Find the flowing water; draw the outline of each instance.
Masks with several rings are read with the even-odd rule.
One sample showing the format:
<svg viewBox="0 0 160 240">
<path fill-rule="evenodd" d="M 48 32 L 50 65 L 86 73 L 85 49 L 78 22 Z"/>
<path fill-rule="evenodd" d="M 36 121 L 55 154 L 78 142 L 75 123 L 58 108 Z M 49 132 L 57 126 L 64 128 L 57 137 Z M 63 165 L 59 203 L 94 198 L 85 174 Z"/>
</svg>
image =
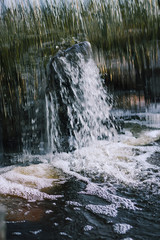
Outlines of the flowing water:
<svg viewBox="0 0 160 240">
<path fill-rule="evenodd" d="M 0 72 L 0 159 L 1 163 L 0 172 L 0 203 L 6 207 L 6 240 L 30 239 L 37 240 L 64 240 L 68 239 L 81 240 L 93 239 L 148 240 L 160 240 L 160 234 L 160 93 L 159 89 L 160 85 L 159 6 L 159 1 L 115 1 L 111 2 L 102 1 L 69 1 L 59 4 L 55 1 L 26 1 L 17 3 L 13 1 L 9 2 L 1 1 L 1 17 L 0 21 L 2 32 L 0 40 L 0 57 L 1 61 Z"/>
</svg>

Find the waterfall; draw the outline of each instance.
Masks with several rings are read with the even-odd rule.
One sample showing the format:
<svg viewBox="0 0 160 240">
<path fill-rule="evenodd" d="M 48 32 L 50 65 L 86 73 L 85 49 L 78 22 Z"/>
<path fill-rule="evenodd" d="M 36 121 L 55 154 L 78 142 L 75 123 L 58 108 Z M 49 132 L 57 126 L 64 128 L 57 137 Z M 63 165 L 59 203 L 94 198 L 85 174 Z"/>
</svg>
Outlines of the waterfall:
<svg viewBox="0 0 160 240">
<path fill-rule="evenodd" d="M 64 51 L 59 51 L 56 56 L 51 59 L 49 66 L 49 76 L 48 85 L 46 91 L 46 108 L 47 124 L 48 146 L 49 150 L 53 152 L 56 151 L 69 151 L 86 145 L 91 141 L 108 137 L 116 129 L 110 116 L 110 111 L 111 107 L 108 103 L 109 99 L 103 85 L 99 75 L 99 71 L 92 57 L 92 52 L 90 42 L 82 42 L 71 47 Z"/>
</svg>

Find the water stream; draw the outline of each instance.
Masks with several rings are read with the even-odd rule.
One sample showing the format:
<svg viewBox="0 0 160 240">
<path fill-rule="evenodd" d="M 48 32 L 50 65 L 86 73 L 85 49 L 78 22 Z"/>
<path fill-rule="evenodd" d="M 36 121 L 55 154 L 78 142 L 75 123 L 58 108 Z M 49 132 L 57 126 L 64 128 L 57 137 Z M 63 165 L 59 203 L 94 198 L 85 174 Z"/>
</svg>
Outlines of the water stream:
<svg viewBox="0 0 160 240">
<path fill-rule="evenodd" d="M 160 240 L 160 234 L 160 129 L 160 80 L 159 9 L 159 1 L 93 1 L 70 1 L 58 3 L 57 1 L 13 1 L 1 1 L 1 14 L 0 23 L 2 31 L 0 38 L 0 170 L 0 203 L 6 207 L 6 240 L 28 239 L 35 240 L 64 240 L 68 239 L 81 240 L 117 239 L 122 240 Z"/>
</svg>

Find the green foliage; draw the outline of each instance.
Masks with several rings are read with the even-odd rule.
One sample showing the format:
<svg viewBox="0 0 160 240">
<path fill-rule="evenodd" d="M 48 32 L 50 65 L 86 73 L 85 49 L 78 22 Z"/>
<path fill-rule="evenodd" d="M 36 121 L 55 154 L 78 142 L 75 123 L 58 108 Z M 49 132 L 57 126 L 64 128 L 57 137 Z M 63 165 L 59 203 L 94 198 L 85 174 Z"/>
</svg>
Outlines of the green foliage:
<svg viewBox="0 0 160 240">
<path fill-rule="evenodd" d="M 9 103 L 12 105 L 18 102 L 19 106 L 25 97 L 27 86 L 27 78 L 23 77 L 25 71 L 30 70 L 37 80 L 37 70 L 40 65 L 45 68 L 50 56 L 54 55 L 58 48 L 64 48 L 77 42 L 86 40 L 90 41 L 97 54 L 102 53 L 104 62 L 99 55 L 97 63 L 102 72 L 110 71 L 110 77 L 112 78 L 114 74 L 112 67 L 112 60 L 116 58 L 123 64 L 124 60 L 129 66 L 133 65 L 136 70 L 136 73 L 140 75 L 145 65 L 149 66 L 151 55 L 156 57 L 156 52 L 157 44 L 150 44 L 150 42 L 158 42 L 160 34 L 160 12 L 158 0 L 116 0 L 112 1 L 102 0 L 88 0 L 86 4 L 80 0 L 73 0 L 69 3 L 66 1 L 62 1 L 58 4 L 54 1 L 46 1 L 45 4 L 32 6 L 28 0 L 15 7 L 4 9 L 0 17 L 0 27 L 1 31 L 0 38 L 0 90 L 2 98 L 3 108 L 3 112 L 6 112 L 5 108 Z M 38 89 L 37 83 L 34 83 L 36 97 Z"/>
<path fill-rule="evenodd" d="M 2 14 L 0 21 L 1 30 L 0 47 L 6 46 L 10 46 L 14 43 L 18 47 L 26 38 L 28 41 L 28 46 L 35 44 L 38 46 L 42 47 L 42 44 L 48 41 L 58 42 L 60 38 L 71 37 L 86 38 L 94 44 L 100 43 L 104 47 L 108 49 L 111 46 L 119 45 L 120 41 L 128 38 L 132 34 L 135 40 L 142 37 L 146 39 L 152 35 L 159 37 L 159 9 L 157 1 L 143 0 L 144 1 L 136 0 L 132 1 L 124 0 L 107 1 L 105 0 L 95 1 L 91 0 L 85 4 L 79 0 L 74 0 L 70 4 L 64 1 L 59 4 L 53 2 L 49 3 L 47 0 L 45 5 L 37 6 L 31 6 L 28 0 L 28 7 L 19 4 L 16 8 L 9 9 L 5 9 Z"/>
</svg>

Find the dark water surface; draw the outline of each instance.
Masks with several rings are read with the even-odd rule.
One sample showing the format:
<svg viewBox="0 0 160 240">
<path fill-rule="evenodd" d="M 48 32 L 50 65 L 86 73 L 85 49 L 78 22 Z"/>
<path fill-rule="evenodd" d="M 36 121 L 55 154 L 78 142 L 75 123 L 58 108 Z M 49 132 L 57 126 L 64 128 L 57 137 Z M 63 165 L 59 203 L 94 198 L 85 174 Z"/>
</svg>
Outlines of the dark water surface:
<svg viewBox="0 0 160 240">
<path fill-rule="evenodd" d="M 150 194 L 146 197 L 145 188 L 143 191 L 139 190 L 122 188 L 118 191 L 118 196 L 122 196 L 129 199 L 136 199 L 136 206 L 141 209 L 134 211 L 130 210 L 120 209 L 117 217 L 106 216 L 99 213 L 95 214 L 87 210 L 85 206 L 89 204 L 96 204 L 105 206 L 108 203 L 102 199 L 97 197 L 80 194 L 78 192 L 85 189 L 84 183 L 72 177 L 69 181 L 64 184 L 61 188 L 56 191 L 54 189 L 54 194 L 64 194 L 63 198 L 57 202 L 45 201 L 38 203 L 38 210 L 36 215 L 41 215 L 39 220 L 34 221 L 25 220 L 21 222 L 19 221 L 11 222 L 13 221 L 7 221 L 7 239 L 85 239 L 149 239 L 159 239 L 160 235 L 159 228 L 160 221 L 159 200 L 159 196 L 153 196 Z M 28 204 L 32 210 L 33 214 L 36 212 L 37 204 Z M 40 212 L 42 208 L 44 212 Z M 127 223 L 129 227 L 127 229 Z"/>
<path fill-rule="evenodd" d="M 7 225 L 7 239 L 100 239 L 151 239 L 155 240 L 160 238 L 160 211 L 159 204 L 160 200 L 159 189 L 160 174 L 159 176 L 160 143 L 159 139 L 160 131 L 154 128 L 144 126 L 140 120 L 134 117 L 133 120 L 126 120 L 125 134 L 130 134 L 127 143 L 123 144 L 125 140 L 111 142 L 109 147 L 107 142 L 100 143 L 96 150 L 94 144 L 90 147 L 82 149 L 70 154 L 63 153 L 52 157 L 52 160 L 46 156 L 34 159 L 30 156 L 30 162 L 28 169 L 21 164 L 21 167 L 9 171 L 9 176 L 1 174 L 6 179 L 12 179 L 12 183 L 16 184 L 17 181 L 24 186 L 28 185 L 29 189 L 23 189 L 24 195 L 27 190 L 32 199 L 26 200 L 22 198 L 9 196 L 1 196 L 1 202 L 7 206 L 8 212 L 6 217 Z M 56 196 L 57 200 L 51 199 L 45 200 L 46 196 L 40 197 L 35 191 L 33 197 L 32 195 L 35 188 L 33 182 L 40 180 L 31 178 L 36 175 L 39 168 L 39 175 L 42 171 L 40 182 L 37 185 L 41 182 L 51 178 L 49 172 L 57 171 L 54 177 L 58 180 L 51 186 L 41 188 L 41 192 L 46 193 L 50 196 Z M 19 195 L 19 186 L 14 185 L 12 194 Z M 13 174 L 14 170 L 22 173 L 16 181 Z M 64 171 L 56 170 L 55 165 Z M 136 137 L 136 141 L 132 138 L 131 133 Z M 49 160 L 44 162 L 43 157 Z M 41 163 L 35 164 L 38 159 Z M 107 157 L 105 150 L 109 152 Z M 70 170 L 67 168 L 68 162 Z M 32 200 L 37 198 L 37 202 Z M 93 158 L 96 154 L 96 159 Z"/>
</svg>

